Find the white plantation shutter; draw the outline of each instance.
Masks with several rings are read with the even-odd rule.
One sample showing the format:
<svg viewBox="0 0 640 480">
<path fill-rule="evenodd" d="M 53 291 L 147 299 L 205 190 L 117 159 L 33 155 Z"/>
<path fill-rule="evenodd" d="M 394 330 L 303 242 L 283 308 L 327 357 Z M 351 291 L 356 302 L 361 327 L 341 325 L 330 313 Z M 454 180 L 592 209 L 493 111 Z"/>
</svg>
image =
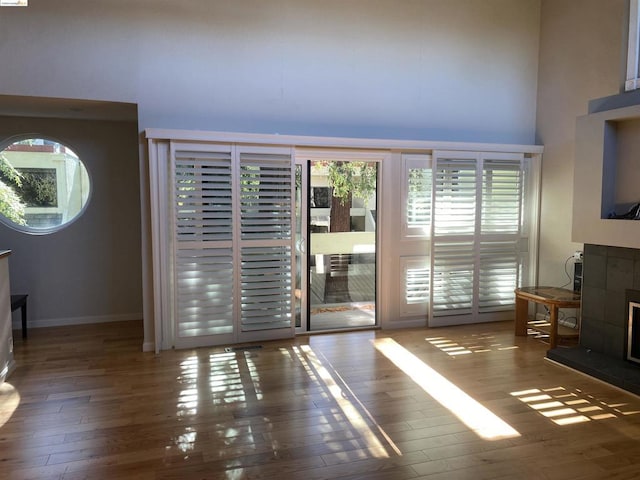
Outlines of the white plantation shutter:
<svg viewBox="0 0 640 480">
<path fill-rule="evenodd" d="M 515 302 L 514 289 L 518 286 L 519 270 L 518 240 L 506 240 L 502 241 L 480 241 L 479 294 L 478 304 L 480 312 L 485 312 L 512 309 Z"/>
<path fill-rule="evenodd" d="M 233 258 L 231 248 L 212 249 L 208 248 L 179 248 L 176 253 L 177 305 L 178 316 L 177 327 L 177 338 L 211 335 L 231 334 L 233 330 L 233 304 L 229 301 L 233 296 L 233 283 L 229 281 L 233 274 Z"/>
<path fill-rule="evenodd" d="M 432 315 L 436 317 L 446 315 L 453 315 L 468 314 L 472 312 L 474 292 L 474 264 L 475 260 L 474 239 L 467 241 L 452 241 L 434 242 L 433 257 L 433 280 Z"/>
<path fill-rule="evenodd" d="M 288 245 L 279 247 L 250 247 L 242 249 L 241 290 L 241 322 L 243 331 L 249 331 L 291 327 L 292 317 L 292 304 L 291 249 Z"/>
<path fill-rule="evenodd" d="M 171 175 L 173 187 L 173 270 L 174 346 L 188 347 L 292 336 L 292 208 L 293 176 L 290 148 L 236 147 L 212 144 L 176 144 L 171 148 Z"/>
<path fill-rule="evenodd" d="M 405 237 L 430 236 L 432 211 L 432 173 L 431 156 L 427 155 L 407 155 L 402 156 L 405 177 L 404 184 L 406 201 L 403 226 Z"/>
<path fill-rule="evenodd" d="M 240 234 L 241 256 L 240 289 L 241 331 L 246 332 L 287 329 L 292 329 L 292 267 L 293 198 L 293 169 L 290 155 L 274 153 L 254 152 L 240 152 L 240 180 L 241 184 L 240 205 Z"/>
<path fill-rule="evenodd" d="M 291 180 L 292 176 L 291 157 L 284 155 L 272 155 L 245 153 L 240 154 L 241 208 L 241 240 L 268 240 L 275 239 L 289 241 L 292 235 L 292 199 Z"/>
<path fill-rule="evenodd" d="M 514 290 L 519 284 L 522 268 L 520 247 L 523 243 L 523 211 L 524 159 L 522 155 L 506 154 L 489 154 L 470 152 L 434 152 L 434 211 L 432 249 L 432 279 L 431 326 L 496 319 L 495 312 L 512 310 L 514 305 Z M 494 313 L 492 318 L 480 316 Z"/>
<path fill-rule="evenodd" d="M 430 298 L 430 264 L 428 256 L 413 256 L 409 257 L 400 257 L 402 276 L 404 282 L 401 315 L 409 315 L 426 314 L 428 305 Z"/>
<path fill-rule="evenodd" d="M 232 227 L 233 223 L 232 200 L 232 162 L 230 150 L 210 151 L 177 147 L 173 154 L 174 199 L 173 203 L 174 219 L 175 333 L 175 344 L 179 347 L 211 342 L 210 336 L 229 335 L 233 332 L 233 304 L 228 300 L 234 296 L 232 277 L 233 269 Z"/>
<path fill-rule="evenodd" d="M 434 218 L 432 246 L 432 264 L 433 272 L 432 301 L 431 305 L 432 317 L 471 314 L 474 303 L 475 244 L 478 190 L 478 159 L 476 154 L 459 153 L 455 156 L 443 155 L 436 157 L 434 172 Z"/>
<path fill-rule="evenodd" d="M 210 152 L 182 151 L 175 151 L 174 175 L 175 183 L 175 232 L 177 241 L 216 241 L 232 239 L 232 185 L 231 156 L 230 152 Z"/>
<path fill-rule="evenodd" d="M 443 158 L 438 160 L 435 173 L 434 236 L 471 235 L 475 234 L 476 218 L 477 180 L 477 160 L 473 158 Z"/>
<path fill-rule="evenodd" d="M 521 260 L 519 251 L 522 235 L 522 220 L 524 173 L 522 156 L 511 156 L 511 158 L 483 158 L 483 165 L 480 256 L 479 300 L 478 308 L 482 312 L 513 309 L 515 302 L 514 289 L 519 285 Z"/>
<path fill-rule="evenodd" d="M 521 228 L 523 192 L 523 173 L 522 160 L 501 160 L 485 159 L 483 163 L 481 234 L 518 234 Z"/>
</svg>

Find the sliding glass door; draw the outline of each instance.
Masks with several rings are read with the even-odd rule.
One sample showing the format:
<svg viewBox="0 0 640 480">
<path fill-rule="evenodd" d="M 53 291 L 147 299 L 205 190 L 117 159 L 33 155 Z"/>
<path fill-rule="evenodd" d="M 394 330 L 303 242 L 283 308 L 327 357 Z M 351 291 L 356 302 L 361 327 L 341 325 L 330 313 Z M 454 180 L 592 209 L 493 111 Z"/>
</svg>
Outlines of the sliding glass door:
<svg viewBox="0 0 640 480">
<path fill-rule="evenodd" d="M 304 157 L 297 165 L 296 198 L 297 230 L 296 253 L 297 257 L 296 326 L 302 331 L 320 331 L 351 328 L 371 327 L 376 325 L 376 249 L 377 227 L 377 163 L 372 161 L 350 160 L 328 155 L 319 160 L 315 155 L 312 161 Z"/>
</svg>

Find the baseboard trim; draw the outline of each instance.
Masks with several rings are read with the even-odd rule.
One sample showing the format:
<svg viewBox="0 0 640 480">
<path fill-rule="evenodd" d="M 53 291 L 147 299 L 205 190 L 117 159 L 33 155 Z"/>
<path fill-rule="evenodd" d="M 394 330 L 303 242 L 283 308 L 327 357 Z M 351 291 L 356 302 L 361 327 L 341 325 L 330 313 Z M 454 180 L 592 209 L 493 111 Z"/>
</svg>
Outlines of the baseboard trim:
<svg viewBox="0 0 640 480">
<path fill-rule="evenodd" d="M 155 352 L 155 343 L 153 342 L 143 342 L 143 344 L 142 348 L 143 352 Z"/>
<path fill-rule="evenodd" d="M 140 313 L 131 313 L 127 314 L 106 315 L 94 316 L 72 317 L 61 318 L 39 319 L 28 319 L 27 325 L 28 329 L 35 328 L 88 324 L 107 323 L 123 321 L 142 320 L 144 314 Z M 19 319 L 12 321 L 12 328 L 15 330 L 21 330 L 21 323 Z"/>
</svg>

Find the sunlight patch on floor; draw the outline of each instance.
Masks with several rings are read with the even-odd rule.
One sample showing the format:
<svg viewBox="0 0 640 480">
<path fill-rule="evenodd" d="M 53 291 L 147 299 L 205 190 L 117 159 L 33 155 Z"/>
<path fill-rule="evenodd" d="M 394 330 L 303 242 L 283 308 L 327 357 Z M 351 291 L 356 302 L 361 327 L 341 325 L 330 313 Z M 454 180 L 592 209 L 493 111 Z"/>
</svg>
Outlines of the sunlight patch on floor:
<svg viewBox="0 0 640 480">
<path fill-rule="evenodd" d="M 447 379 L 392 339 L 387 338 L 373 340 L 375 348 L 391 361 L 417 384 L 428 394 L 451 412 L 480 437 L 486 440 L 495 440 L 508 438 L 519 437 L 519 433 L 499 417 Z"/>
<path fill-rule="evenodd" d="M 503 351 L 517 349 L 519 346 L 511 345 L 504 345 L 500 343 L 495 343 L 495 336 L 487 334 L 475 335 L 468 339 L 460 341 L 454 341 L 442 336 L 424 338 L 427 342 L 451 356 L 465 355 L 475 353 L 485 353 L 495 351 Z"/>
<path fill-rule="evenodd" d="M 616 418 L 622 416 L 632 415 L 640 413 L 629 404 L 624 403 L 608 404 L 578 389 L 570 390 L 560 386 L 546 389 L 533 388 L 510 393 L 528 406 L 560 426 L 588 422 L 594 420 L 600 420 Z"/>
<path fill-rule="evenodd" d="M 389 453 L 376 434 L 371 428 L 370 423 L 375 423 L 364 407 L 355 399 L 355 395 L 351 392 L 343 381 L 344 389 L 338 383 L 332 374 L 311 348 L 306 344 L 299 347 L 293 347 L 294 352 L 311 377 L 315 377 L 320 380 L 340 409 L 344 416 L 358 433 L 364 443 L 364 449 L 371 458 L 389 458 Z M 401 455 L 401 453 L 386 434 L 378 427 L 379 432 L 395 451 L 396 454 Z M 365 417 L 369 417 L 369 423 Z"/>
<path fill-rule="evenodd" d="M 20 404 L 21 397 L 16 388 L 9 383 L 5 382 L 0 384 L 0 427 L 2 427 L 11 417 Z"/>
</svg>

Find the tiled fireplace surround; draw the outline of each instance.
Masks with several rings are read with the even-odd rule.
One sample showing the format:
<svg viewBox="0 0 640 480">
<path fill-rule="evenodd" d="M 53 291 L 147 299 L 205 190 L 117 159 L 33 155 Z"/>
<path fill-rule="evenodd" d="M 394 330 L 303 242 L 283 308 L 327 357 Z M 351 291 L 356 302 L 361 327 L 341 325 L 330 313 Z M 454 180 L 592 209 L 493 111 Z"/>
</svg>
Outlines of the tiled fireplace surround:
<svg viewBox="0 0 640 480">
<path fill-rule="evenodd" d="M 625 360 L 626 352 L 625 345 L 628 320 L 627 303 L 627 289 L 640 290 L 640 249 L 584 244 L 581 326 L 579 346 L 571 348 L 561 347 L 548 351 L 548 358 L 571 367 L 622 388 L 640 395 L 640 365 Z"/>
</svg>

